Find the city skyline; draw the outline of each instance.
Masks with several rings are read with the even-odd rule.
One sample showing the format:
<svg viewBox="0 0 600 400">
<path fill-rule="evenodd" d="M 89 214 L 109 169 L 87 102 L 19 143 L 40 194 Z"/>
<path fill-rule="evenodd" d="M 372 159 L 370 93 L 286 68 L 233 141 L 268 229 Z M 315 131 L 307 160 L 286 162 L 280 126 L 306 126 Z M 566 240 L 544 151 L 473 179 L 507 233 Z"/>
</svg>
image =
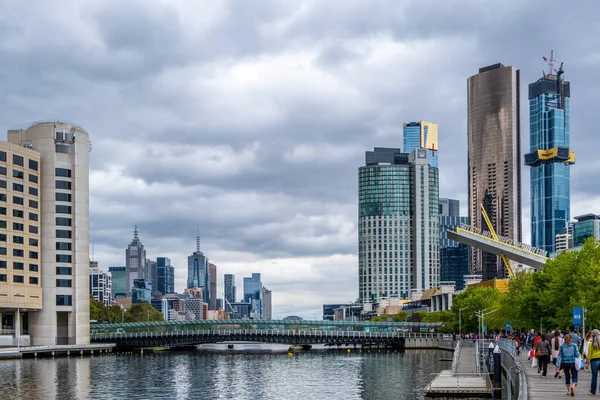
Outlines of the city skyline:
<svg viewBox="0 0 600 400">
<path fill-rule="evenodd" d="M 9 28 L 0 40 L 0 55 L 11 62 L 0 67 L 3 74 L 0 119 L 4 129 L 27 127 L 30 122 L 49 117 L 77 122 L 89 132 L 92 145 L 90 180 L 90 240 L 101 268 L 124 265 L 123 254 L 136 223 L 149 258 L 169 257 L 175 267 L 176 292 L 185 287 L 187 258 L 193 249 L 196 230 L 199 225 L 203 252 L 219 267 L 218 297 L 222 297 L 224 272 L 243 277 L 257 271 L 277 295 L 273 300 L 274 317 L 293 314 L 311 318 L 326 303 L 343 303 L 356 299 L 357 264 L 356 172 L 368 148 L 401 147 L 403 121 L 435 121 L 439 126 L 440 196 L 461 200 L 461 215 L 467 215 L 466 141 L 467 113 L 466 79 L 481 67 L 500 62 L 521 70 L 521 158 L 529 146 L 527 84 L 538 79 L 546 65 L 541 58 L 552 49 L 565 66 L 572 86 L 571 147 L 577 151 L 577 166 L 571 170 L 571 216 L 599 213 L 597 188 L 587 183 L 598 162 L 593 152 L 600 142 L 592 133 L 595 93 L 585 85 L 600 64 L 590 33 L 600 28 L 589 9 L 597 3 L 580 1 L 560 16 L 573 29 L 561 30 L 537 17 L 541 9 L 557 8 L 560 2 L 511 2 L 494 7 L 478 2 L 439 7 L 437 2 L 385 3 L 380 7 L 319 3 L 246 5 L 204 4 L 200 13 L 194 3 L 122 5 L 118 11 L 112 6 L 66 3 L 10 4 L 11 21 L 0 18 Z M 522 166 L 523 242 L 529 242 L 529 172 Z M 38 63 L 44 56 L 62 62 Z M 16 20 L 32 21 L 16 28 Z M 134 23 L 126 16 L 137 15 Z M 425 18 L 432 23 L 416 23 Z M 200 21 L 189 17 L 203 15 Z"/>
</svg>

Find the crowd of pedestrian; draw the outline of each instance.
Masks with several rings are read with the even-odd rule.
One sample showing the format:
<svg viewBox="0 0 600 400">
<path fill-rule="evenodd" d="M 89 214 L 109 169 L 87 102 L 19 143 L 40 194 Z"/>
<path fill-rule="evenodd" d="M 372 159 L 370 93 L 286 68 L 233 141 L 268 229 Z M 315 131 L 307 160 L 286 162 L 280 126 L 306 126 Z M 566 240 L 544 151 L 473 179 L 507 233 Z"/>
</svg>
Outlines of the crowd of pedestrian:
<svg viewBox="0 0 600 400">
<path fill-rule="evenodd" d="M 528 360 L 532 360 L 532 368 L 536 368 L 542 379 L 547 377 L 549 365 L 554 366 L 554 378 L 560 379 L 564 378 L 567 391 L 567 395 L 574 396 L 578 382 L 579 372 L 583 370 L 592 373 L 591 386 L 589 392 L 593 395 L 597 394 L 598 385 L 598 374 L 600 367 L 600 331 L 596 329 L 588 332 L 583 339 L 576 328 L 572 326 L 567 330 L 561 331 L 557 329 L 546 332 L 536 332 L 532 329 L 527 334 L 523 333 L 510 337 L 517 342 L 517 347 L 528 352 Z"/>
</svg>

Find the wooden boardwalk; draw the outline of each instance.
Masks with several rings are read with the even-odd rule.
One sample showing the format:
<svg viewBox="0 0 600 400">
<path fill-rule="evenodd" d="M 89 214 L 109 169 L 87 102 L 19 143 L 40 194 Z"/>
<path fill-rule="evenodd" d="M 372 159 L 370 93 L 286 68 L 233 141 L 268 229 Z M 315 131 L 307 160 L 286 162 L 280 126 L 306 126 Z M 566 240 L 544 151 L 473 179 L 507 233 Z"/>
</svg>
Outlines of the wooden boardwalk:
<svg viewBox="0 0 600 400">
<path fill-rule="evenodd" d="M 564 373 L 562 379 L 554 378 L 555 370 L 555 365 L 549 364 L 546 378 L 541 378 L 541 374 L 537 374 L 537 367 L 531 367 L 532 361 L 527 359 L 526 352 L 521 351 L 521 361 L 526 373 L 527 381 L 528 400 L 542 400 L 567 399 L 567 395 Z M 593 399 L 589 392 L 591 383 L 591 372 L 584 370 L 578 371 L 578 385 L 575 390 L 575 398 L 580 397 Z"/>
</svg>

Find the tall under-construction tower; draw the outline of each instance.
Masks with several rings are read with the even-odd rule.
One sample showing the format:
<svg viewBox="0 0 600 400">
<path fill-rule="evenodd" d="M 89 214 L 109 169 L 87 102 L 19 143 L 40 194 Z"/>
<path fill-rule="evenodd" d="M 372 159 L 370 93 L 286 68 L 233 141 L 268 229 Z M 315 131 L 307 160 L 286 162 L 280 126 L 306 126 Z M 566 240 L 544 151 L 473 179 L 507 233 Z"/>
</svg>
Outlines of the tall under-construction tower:
<svg viewBox="0 0 600 400">
<path fill-rule="evenodd" d="M 525 155 L 525 165 L 530 166 L 531 184 L 531 237 L 532 245 L 543 249 L 551 253 L 555 251 L 555 236 L 562 233 L 570 219 L 570 167 L 575 161 L 575 154 L 570 151 L 570 131 L 569 126 L 570 104 L 570 82 L 563 80 L 563 62 L 557 70 L 552 50 L 550 58 L 543 57 L 549 67 L 549 71 L 543 73 L 542 77 L 529 85 L 530 123 L 530 152 Z"/>
</svg>

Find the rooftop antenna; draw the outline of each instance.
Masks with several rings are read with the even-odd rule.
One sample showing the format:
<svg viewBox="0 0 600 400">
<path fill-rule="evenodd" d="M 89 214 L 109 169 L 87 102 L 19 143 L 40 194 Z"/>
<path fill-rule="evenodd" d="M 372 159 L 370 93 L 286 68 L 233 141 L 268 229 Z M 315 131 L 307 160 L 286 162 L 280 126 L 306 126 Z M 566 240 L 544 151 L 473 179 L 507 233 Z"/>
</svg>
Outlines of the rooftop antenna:
<svg viewBox="0 0 600 400">
<path fill-rule="evenodd" d="M 200 252 L 200 241 L 199 226 L 197 229 L 196 247 L 196 251 L 199 252 Z"/>
<path fill-rule="evenodd" d="M 139 239 L 138 234 L 137 225 L 135 225 L 134 228 L 134 240 L 138 240 Z"/>
</svg>

